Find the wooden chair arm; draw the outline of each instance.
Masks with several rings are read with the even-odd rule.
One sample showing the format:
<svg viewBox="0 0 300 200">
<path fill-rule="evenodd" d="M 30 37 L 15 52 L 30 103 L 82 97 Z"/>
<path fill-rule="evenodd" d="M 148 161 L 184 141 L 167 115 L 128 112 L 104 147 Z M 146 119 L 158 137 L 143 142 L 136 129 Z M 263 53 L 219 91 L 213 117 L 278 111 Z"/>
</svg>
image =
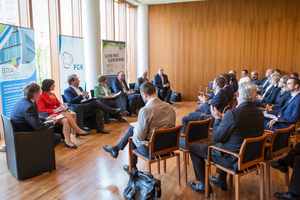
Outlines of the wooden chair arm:
<svg viewBox="0 0 300 200">
<path fill-rule="evenodd" d="M 143 143 L 143 145 L 145 145 L 147 147 L 151 146 L 150 145 L 150 141 L 149 143 Z"/>
<path fill-rule="evenodd" d="M 264 130 L 265 134 L 269 133 L 272 134 L 274 133 L 274 131 L 268 130 Z"/>
<path fill-rule="evenodd" d="M 208 165 L 210 165 L 211 155 L 211 149 L 213 148 L 218 150 L 232 155 L 238 158 L 240 157 L 240 155 L 236 153 L 222 149 L 217 147 L 213 145 L 208 147 L 208 152 L 207 161 Z"/>
<path fill-rule="evenodd" d="M 270 143 L 266 143 L 265 146 L 266 147 L 268 148 L 272 145 Z"/>
<path fill-rule="evenodd" d="M 180 136 L 180 138 L 182 138 L 186 137 L 186 134 L 181 133 Z"/>
</svg>

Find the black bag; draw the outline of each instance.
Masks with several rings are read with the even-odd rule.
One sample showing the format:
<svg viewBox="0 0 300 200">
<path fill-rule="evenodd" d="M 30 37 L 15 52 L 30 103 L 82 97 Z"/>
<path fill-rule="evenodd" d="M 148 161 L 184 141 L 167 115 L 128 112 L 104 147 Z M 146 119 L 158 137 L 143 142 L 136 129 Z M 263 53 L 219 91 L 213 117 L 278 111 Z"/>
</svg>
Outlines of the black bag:
<svg viewBox="0 0 300 200">
<path fill-rule="evenodd" d="M 181 100 L 181 93 L 173 92 L 172 93 L 170 101 L 176 102 L 180 102 Z"/>
<path fill-rule="evenodd" d="M 132 170 L 131 174 L 130 172 L 128 173 L 130 177 L 129 180 L 128 184 L 124 191 L 123 195 L 125 199 L 130 200 L 156 200 L 161 197 L 161 181 L 157 179 L 153 178 L 153 175 L 147 172 L 143 172 L 136 170 Z"/>
</svg>

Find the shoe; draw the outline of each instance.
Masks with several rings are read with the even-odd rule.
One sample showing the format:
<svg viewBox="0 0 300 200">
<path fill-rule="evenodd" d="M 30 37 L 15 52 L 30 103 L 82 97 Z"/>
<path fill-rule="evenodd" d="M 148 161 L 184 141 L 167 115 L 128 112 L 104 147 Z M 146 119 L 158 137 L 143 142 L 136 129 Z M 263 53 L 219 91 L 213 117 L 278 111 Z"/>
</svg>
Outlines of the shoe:
<svg viewBox="0 0 300 200">
<path fill-rule="evenodd" d="M 86 131 L 84 134 L 82 134 L 76 133 L 77 138 L 78 137 L 82 136 L 86 136 L 90 133 Z"/>
<path fill-rule="evenodd" d="M 192 182 L 191 181 L 190 186 L 194 191 L 204 194 L 205 194 L 205 185 L 202 183 L 197 184 Z M 209 184 L 209 193 L 212 193 L 212 188 Z"/>
<path fill-rule="evenodd" d="M 127 122 L 124 118 L 120 118 L 119 120 L 118 118 L 118 122 L 123 123 L 127 123 Z"/>
<path fill-rule="evenodd" d="M 112 146 L 110 147 L 106 146 L 108 145 L 103 145 L 103 149 L 107 152 L 109 152 L 113 158 L 117 158 L 118 156 L 118 151 L 114 151 Z"/>
<path fill-rule="evenodd" d="M 300 198 L 300 197 L 292 197 L 290 193 L 291 192 L 280 193 L 276 192 L 275 194 L 274 192 L 274 197 L 278 199 L 282 199 L 280 200 L 284 199 L 299 200 Z"/>
<path fill-rule="evenodd" d="M 112 114 L 118 114 L 124 109 L 120 108 L 112 108 L 111 113 Z"/>
<path fill-rule="evenodd" d="M 102 127 L 101 129 L 97 129 L 97 133 L 109 134 L 111 132 L 104 130 Z"/>
<path fill-rule="evenodd" d="M 6 152 L 6 146 L 2 146 L 0 149 L 0 152 Z"/>
<path fill-rule="evenodd" d="M 286 165 L 282 165 L 277 161 L 275 162 L 270 164 L 271 167 L 278 170 L 283 173 L 288 173 L 288 166 Z"/>
<path fill-rule="evenodd" d="M 122 111 L 118 114 L 122 115 L 126 115 L 130 113 L 128 111 L 124 111 L 122 108 Z"/>
<path fill-rule="evenodd" d="M 77 149 L 77 146 L 73 144 L 73 146 L 68 145 L 66 142 L 65 145 L 66 148 Z"/>
<path fill-rule="evenodd" d="M 221 190 L 226 191 L 227 191 L 227 184 L 225 181 L 225 184 L 224 184 L 220 182 L 219 181 L 218 179 L 212 176 L 211 175 L 210 180 L 214 185 L 218 186 Z"/>
<path fill-rule="evenodd" d="M 124 165 L 123 168 L 123 170 L 127 172 L 127 173 L 131 173 L 129 171 L 129 165 Z M 135 170 L 137 170 L 137 167 L 132 167 L 132 171 Z"/>
<path fill-rule="evenodd" d="M 137 115 L 133 113 L 129 113 L 129 116 L 132 117 L 137 117 Z"/>
<path fill-rule="evenodd" d="M 165 101 L 171 105 L 173 105 L 173 103 L 169 101 Z"/>
</svg>

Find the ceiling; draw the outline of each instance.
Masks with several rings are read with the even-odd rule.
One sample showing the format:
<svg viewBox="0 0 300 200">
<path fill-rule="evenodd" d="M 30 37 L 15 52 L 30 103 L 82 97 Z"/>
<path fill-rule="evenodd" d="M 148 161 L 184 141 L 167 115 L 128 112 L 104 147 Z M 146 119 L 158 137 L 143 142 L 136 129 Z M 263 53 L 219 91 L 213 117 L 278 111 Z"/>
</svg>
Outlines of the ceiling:
<svg viewBox="0 0 300 200">
<path fill-rule="evenodd" d="M 184 2 L 199 1 L 206 1 L 204 0 L 125 0 L 128 2 L 137 6 L 137 5 L 142 4 L 147 4 L 151 5 L 158 4 L 166 4 L 175 3 Z"/>
</svg>

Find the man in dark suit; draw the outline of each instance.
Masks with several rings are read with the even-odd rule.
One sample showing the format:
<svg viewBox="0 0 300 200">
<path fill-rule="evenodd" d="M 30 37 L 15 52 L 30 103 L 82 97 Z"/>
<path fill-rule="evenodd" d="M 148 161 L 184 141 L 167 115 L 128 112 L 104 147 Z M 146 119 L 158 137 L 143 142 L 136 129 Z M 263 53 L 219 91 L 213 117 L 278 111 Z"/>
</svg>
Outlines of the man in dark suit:
<svg viewBox="0 0 300 200">
<path fill-rule="evenodd" d="M 121 93 L 126 93 L 126 96 L 129 103 L 129 114 L 131 117 L 135 117 L 137 114 L 135 107 L 135 105 L 140 105 L 142 101 L 142 98 L 140 94 L 134 94 L 134 91 L 130 90 L 129 89 L 125 80 L 125 75 L 123 71 L 119 71 L 121 72 L 118 72 L 118 75 L 116 79 L 112 81 L 112 88 L 114 92 L 114 93 L 123 92 Z"/>
<path fill-rule="evenodd" d="M 287 88 L 286 90 L 291 93 L 290 97 L 286 102 L 284 106 L 278 110 L 270 111 L 264 111 L 268 114 L 271 114 L 276 116 L 276 118 L 272 119 L 265 117 L 265 129 L 270 129 L 271 126 L 273 130 L 286 128 L 299 121 L 300 117 L 300 96 L 299 92 L 300 80 L 296 78 L 289 78 L 287 82 Z M 284 121 L 284 123 L 282 122 L 276 122 L 279 121 Z"/>
<path fill-rule="evenodd" d="M 252 71 L 251 74 L 251 78 L 250 82 L 254 84 L 254 85 L 258 85 L 258 84 L 260 80 L 258 78 L 258 72 L 256 71 Z"/>
<path fill-rule="evenodd" d="M 238 107 L 227 111 L 224 116 L 218 111 L 215 107 L 211 106 L 211 111 L 212 115 L 215 119 L 213 130 L 213 135 L 215 146 L 232 152 L 239 153 L 241 145 L 246 138 L 258 137 L 264 134 L 264 117 L 262 112 L 253 104 L 256 93 L 256 88 L 254 84 L 249 82 L 241 83 L 237 95 Z M 193 190 L 205 194 L 205 160 L 207 157 L 207 149 L 212 144 L 202 143 L 194 143 L 189 147 L 191 159 L 192 159 L 196 180 L 202 182 L 198 184 L 191 182 L 190 185 Z M 220 164 L 225 167 L 230 168 L 237 169 L 237 158 L 231 155 L 215 150 L 212 153 L 211 160 L 216 163 Z M 226 179 L 227 173 L 221 170 L 217 170 L 219 174 L 218 178 L 211 177 L 210 181 L 221 189 L 227 191 L 227 186 Z M 212 192 L 212 188 L 210 186 L 210 192 Z"/>
<path fill-rule="evenodd" d="M 158 69 L 158 74 L 156 74 L 153 78 L 153 83 L 154 85 L 157 89 L 160 96 L 161 96 L 164 101 L 172 105 L 172 102 L 171 104 L 170 99 L 172 94 L 172 90 L 170 88 L 170 83 L 167 75 L 163 74 L 163 69 L 161 68 Z"/>
<path fill-rule="evenodd" d="M 41 93 L 40 88 L 40 86 L 35 83 L 31 83 L 27 85 L 23 88 L 23 90 L 24 98 L 23 98 L 16 102 L 12 109 L 10 117 L 14 124 L 14 128 L 16 132 L 20 132 L 41 131 L 47 129 L 55 125 L 58 120 L 55 119 L 55 116 L 50 116 L 45 119 L 40 119 L 38 113 L 35 103 L 39 98 Z M 53 138 L 54 146 L 55 146 L 60 142 L 62 137 L 58 134 L 54 133 Z"/>
<path fill-rule="evenodd" d="M 90 92 L 83 92 L 83 88 L 79 87 L 79 82 L 78 77 L 74 74 L 73 74 L 68 77 L 68 82 L 70 86 L 64 91 L 64 95 L 68 103 L 68 105 L 70 105 L 74 108 L 74 112 L 79 112 L 78 109 L 81 108 L 77 105 L 82 104 L 83 108 L 83 111 L 82 111 L 84 115 L 93 114 L 97 115 L 96 116 L 96 125 L 97 133 L 101 133 L 108 134 L 109 132 L 104 130 L 103 127 L 102 115 L 101 110 L 106 111 L 104 112 L 114 114 L 122 112 L 122 108 L 112 108 L 95 100 L 84 102 L 85 100 L 89 99 L 89 95 L 87 94 Z M 83 123 L 81 124 L 78 123 L 78 126 L 83 129 Z"/>
<path fill-rule="evenodd" d="M 260 93 L 262 95 L 264 94 L 265 90 L 269 85 L 270 84 L 269 81 L 271 79 L 269 79 L 272 74 L 273 74 L 273 70 L 272 69 L 268 69 L 266 72 L 266 77 L 262 78 L 258 83 L 257 89 Z"/>
<path fill-rule="evenodd" d="M 231 84 L 230 86 L 230 75 L 228 74 L 221 74 L 220 77 L 223 77 L 225 80 L 225 84 L 223 88 L 222 88 L 225 93 L 226 94 L 228 98 L 228 102 L 231 102 L 234 96 L 234 92 L 235 93 L 233 88 Z"/>
<path fill-rule="evenodd" d="M 135 84 L 135 89 L 138 90 L 139 90 L 141 85 L 145 82 L 149 82 L 147 78 L 147 71 L 144 71 L 141 78 L 140 76 L 137 80 Z"/>
</svg>

